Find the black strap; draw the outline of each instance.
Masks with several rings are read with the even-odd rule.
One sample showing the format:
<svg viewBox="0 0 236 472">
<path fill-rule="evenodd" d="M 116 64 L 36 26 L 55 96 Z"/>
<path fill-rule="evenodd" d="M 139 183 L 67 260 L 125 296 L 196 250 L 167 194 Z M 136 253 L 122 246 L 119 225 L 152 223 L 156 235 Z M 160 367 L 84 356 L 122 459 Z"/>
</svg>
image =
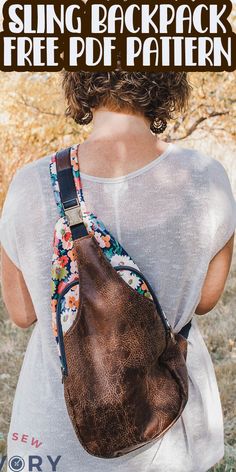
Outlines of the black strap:
<svg viewBox="0 0 236 472">
<path fill-rule="evenodd" d="M 186 338 L 187 340 L 189 333 L 192 323 L 192 319 L 180 330 L 179 334 L 180 334 Z"/>
<path fill-rule="evenodd" d="M 75 216 L 79 217 L 80 207 L 77 195 L 74 179 L 70 156 L 71 152 L 71 147 L 60 151 L 56 155 L 56 162 L 58 181 L 59 188 L 61 199 L 62 204 L 65 211 L 67 217 L 71 209 Z M 88 235 L 86 228 L 83 222 L 76 224 L 73 223 L 72 219 L 69 219 L 69 223 L 72 231 L 72 236 L 74 240 L 82 237 Z"/>
</svg>

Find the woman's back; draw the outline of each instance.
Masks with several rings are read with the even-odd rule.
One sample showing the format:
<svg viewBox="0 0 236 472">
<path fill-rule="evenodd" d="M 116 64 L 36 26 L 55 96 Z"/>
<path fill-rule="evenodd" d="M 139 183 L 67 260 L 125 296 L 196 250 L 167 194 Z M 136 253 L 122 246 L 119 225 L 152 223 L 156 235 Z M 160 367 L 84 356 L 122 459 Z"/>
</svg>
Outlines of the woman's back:
<svg viewBox="0 0 236 472">
<path fill-rule="evenodd" d="M 54 225 L 59 217 L 51 186 L 49 170 L 50 156 L 46 156 L 18 171 L 12 181 L 4 207 L 1 222 L 1 242 L 9 256 L 22 272 L 32 299 L 38 320 L 28 346 L 15 397 L 8 443 L 8 453 L 10 457 L 17 453 L 28 461 L 28 455 L 41 455 L 44 464 L 48 463 L 47 455 L 61 456 L 56 470 L 60 472 L 79 470 L 86 472 L 94 469 L 98 472 L 127 471 L 179 471 L 192 472 L 204 472 L 223 456 L 223 424 L 220 400 L 212 362 L 194 317 L 189 336 L 187 363 L 189 378 L 189 400 L 181 418 L 161 439 L 154 443 L 120 458 L 105 460 L 90 456 L 79 444 L 66 411 L 61 382 L 60 365 L 51 327 L 50 276 Z M 227 175 L 220 163 L 198 152 L 171 144 L 163 154 L 144 167 L 125 176 L 111 179 L 94 177 L 81 173 L 81 177 L 87 209 L 96 214 L 132 257 L 151 284 L 175 331 L 179 331 L 193 316 L 200 299 L 202 286 L 211 260 L 230 238 L 236 226 L 236 207 Z M 20 436 L 25 434 L 29 437 L 27 442 L 16 441 L 12 435 L 17 432 Z M 31 445 L 32 437 L 38 441 L 38 447 Z M 201 454 L 207 443 L 208 454 Z"/>
</svg>

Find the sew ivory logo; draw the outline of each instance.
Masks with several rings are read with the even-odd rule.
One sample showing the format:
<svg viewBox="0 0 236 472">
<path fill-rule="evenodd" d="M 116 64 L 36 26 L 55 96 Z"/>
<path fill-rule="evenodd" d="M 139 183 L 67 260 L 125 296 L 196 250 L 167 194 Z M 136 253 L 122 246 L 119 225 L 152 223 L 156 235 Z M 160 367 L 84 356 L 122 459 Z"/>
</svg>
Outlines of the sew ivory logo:
<svg viewBox="0 0 236 472">
<path fill-rule="evenodd" d="M 25 455 L 21 455 L 16 453 L 11 457 L 7 457 L 7 455 L 0 456 L 0 471 L 2 471 L 4 466 L 8 465 L 9 470 L 13 472 L 47 472 L 57 472 L 58 468 L 57 468 L 61 458 L 61 456 L 53 457 L 50 455 L 43 456 L 39 454 Z M 29 444 L 31 448 L 40 449 L 44 443 L 38 439 L 30 436 L 26 434 L 21 434 L 14 432 L 12 435 L 12 440 L 19 444 Z M 0 439 L 4 440 L 2 432 L 0 435 Z"/>
</svg>

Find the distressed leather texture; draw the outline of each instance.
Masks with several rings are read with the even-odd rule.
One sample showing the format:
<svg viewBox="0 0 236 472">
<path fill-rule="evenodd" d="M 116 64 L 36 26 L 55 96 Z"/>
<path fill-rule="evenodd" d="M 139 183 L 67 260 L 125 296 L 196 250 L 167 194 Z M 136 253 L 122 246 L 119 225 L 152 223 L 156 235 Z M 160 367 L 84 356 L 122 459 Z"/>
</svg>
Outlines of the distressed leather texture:
<svg viewBox="0 0 236 472">
<path fill-rule="evenodd" d="M 188 379 L 186 363 L 187 349 L 187 339 L 176 333 L 174 339 L 169 336 L 153 301 L 141 295 L 124 281 L 105 257 L 94 236 L 89 235 L 74 241 L 78 262 L 80 282 L 80 301 L 77 316 L 74 323 L 64 337 L 64 341 L 68 370 L 68 375 L 64 380 L 64 393 L 68 412 L 79 441 L 87 452 L 100 458 L 114 458 L 128 453 L 162 436 L 179 418 L 187 402 L 188 396 Z"/>
</svg>

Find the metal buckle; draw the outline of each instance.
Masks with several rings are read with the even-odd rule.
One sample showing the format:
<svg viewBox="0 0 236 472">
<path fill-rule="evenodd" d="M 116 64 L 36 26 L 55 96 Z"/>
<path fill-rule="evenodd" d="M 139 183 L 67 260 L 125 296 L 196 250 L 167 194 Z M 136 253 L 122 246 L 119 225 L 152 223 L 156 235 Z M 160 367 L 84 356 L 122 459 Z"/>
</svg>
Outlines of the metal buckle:
<svg viewBox="0 0 236 472">
<path fill-rule="evenodd" d="M 175 344 L 176 342 L 175 334 L 172 327 L 170 327 L 169 332 L 170 337 Z"/>
<path fill-rule="evenodd" d="M 77 225 L 81 223 L 83 223 L 83 219 L 82 212 L 79 204 L 75 206 L 70 208 L 64 208 L 65 214 L 71 227 Z"/>
<path fill-rule="evenodd" d="M 174 332 L 172 327 L 168 320 L 168 319 L 164 310 L 162 310 L 166 323 L 168 332 L 170 337 L 174 343 L 176 343 L 175 332 Z"/>
<path fill-rule="evenodd" d="M 65 379 L 67 376 L 68 375 L 65 368 L 61 366 L 62 380 L 62 384 L 64 384 Z"/>
</svg>

